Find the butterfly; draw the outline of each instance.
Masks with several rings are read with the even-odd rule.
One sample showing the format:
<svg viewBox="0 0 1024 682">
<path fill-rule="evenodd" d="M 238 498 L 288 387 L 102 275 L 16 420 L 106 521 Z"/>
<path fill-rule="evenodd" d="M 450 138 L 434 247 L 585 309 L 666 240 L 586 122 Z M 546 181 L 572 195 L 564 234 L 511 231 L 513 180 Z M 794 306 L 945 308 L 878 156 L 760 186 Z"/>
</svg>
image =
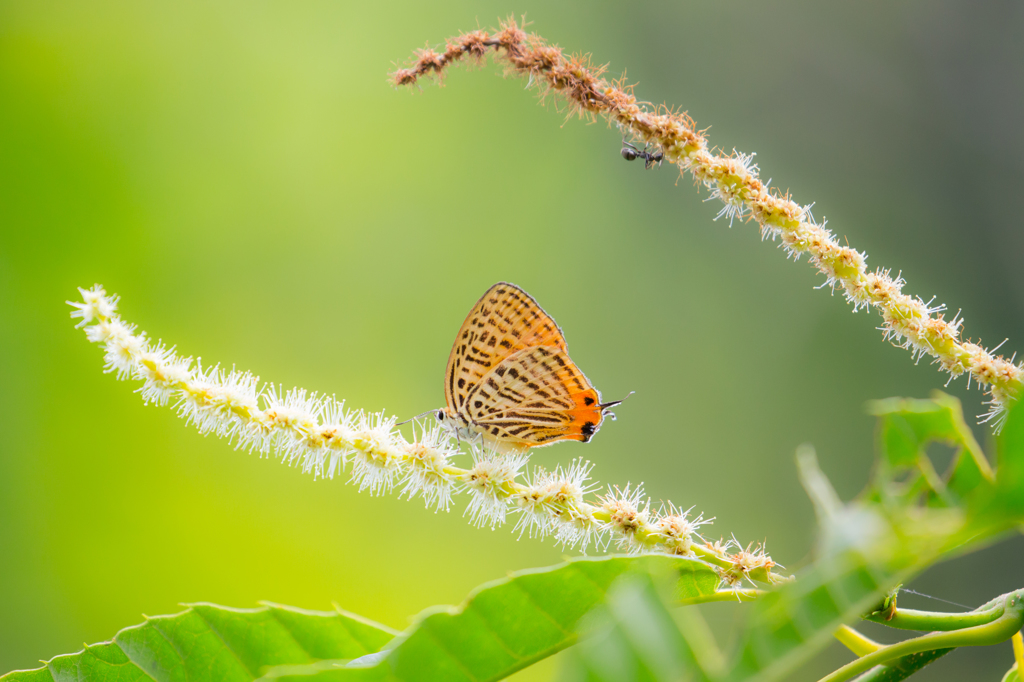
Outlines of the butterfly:
<svg viewBox="0 0 1024 682">
<path fill-rule="evenodd" d="M 462 439 L 484 441 L 500 453 L 518 452 L 564 440 L 589 441 L 600 427 L 605 416 L 615 417 L 606 410 L 622 401 L 602 403 L 600 394 L 568 356 L 565 340 L 560 328 L 529 294 L 513 284 L 500 282 L 491 287 L 470 311 L 457 335 L 449 357 L 445 375 L 446 407 L 434 413 L 437 419 Z"/>
</svg>

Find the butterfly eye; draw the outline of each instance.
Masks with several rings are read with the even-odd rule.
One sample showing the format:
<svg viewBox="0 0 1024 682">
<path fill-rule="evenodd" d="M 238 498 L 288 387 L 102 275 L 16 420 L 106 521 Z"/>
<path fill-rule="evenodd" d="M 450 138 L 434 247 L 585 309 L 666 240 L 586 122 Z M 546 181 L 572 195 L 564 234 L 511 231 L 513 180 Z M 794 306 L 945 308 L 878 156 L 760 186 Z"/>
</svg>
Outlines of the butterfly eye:
<svg viewBox="0 0 1024 682">
<path fill-rule="evenodd" d="M 438 410 L 435 416 L 439 422 L 444 422 L 445 420 L 445 414 L 444 410 Z"/>
</svg>

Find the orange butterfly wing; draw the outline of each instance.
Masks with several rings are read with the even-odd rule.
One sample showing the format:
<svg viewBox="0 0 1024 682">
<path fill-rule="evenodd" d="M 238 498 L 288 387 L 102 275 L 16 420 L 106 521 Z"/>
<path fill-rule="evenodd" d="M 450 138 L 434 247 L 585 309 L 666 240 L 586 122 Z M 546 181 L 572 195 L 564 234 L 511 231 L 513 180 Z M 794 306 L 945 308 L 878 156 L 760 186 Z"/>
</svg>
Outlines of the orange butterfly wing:
<svg viewBox="0 0 1024 682">
<path fill-rule="evenodd" d="M 468 394 L 489 372 L 514 353 L 534 346 L 549 346 L 565 352 L 566 345 L 559 327 L 529 294 L 513 284 L 499 282 L 490 288 L 471 310 L 457 335 L 449 358 L 445 376 L 445 397 L 448 411 L 453 414 L 465 407 Z"/>
<path fill-rule="evenodd" d="M 563 349 L 549 346 L 539 346 L 518 351 L 500 363 L 470 390 L 462 414 L 490 439 L 513 443 L 521 448 L 544 445 L 568 439 L 586 442 L 600 429 L 606 405 L 601 404 L 600 395 Z"/>
</svg>

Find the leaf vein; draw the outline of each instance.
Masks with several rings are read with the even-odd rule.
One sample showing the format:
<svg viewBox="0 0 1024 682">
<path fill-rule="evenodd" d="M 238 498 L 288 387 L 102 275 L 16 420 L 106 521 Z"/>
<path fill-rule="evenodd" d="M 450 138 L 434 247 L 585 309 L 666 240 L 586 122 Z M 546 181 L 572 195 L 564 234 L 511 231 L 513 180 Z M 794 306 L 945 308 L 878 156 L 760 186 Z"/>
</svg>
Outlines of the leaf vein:
<svg viewBox="0 0 1024 682">
<path fill-rule="evenodd" d="M 241 658 L 230 646 L 224 638 L 208 619 L 203 616 L 204 615 L 194 608 L 190 609 L 205 623 L 211 632 L 217 636 L 224 646 L 232 655 L 249 675 L 255 680 L 258 676 L 255 671 L 250 670 Z"/>
<path fill-rule="evenodd" d="M 440 651 L 447 655 L 465 675 L 469 679 L 475 682 L 485 682 L 479 678 L 453 653 L 449 650 L 441 638 L 427 628 L 421 627 L 421 631 L 425 632 L 426 635 L 435 641 Z"/>
<path fill-rule="evenodd" d="M 520 592 L 526 596 L 526 597 L 544 617 L 548 619 L 564 636 L 570 636 L 574 634 L 566 630 L 546 608 L 535 596 L 513 580 L 511 584 L 515 585 Z"/>
<path fill-rule="evenodd" d="M 373 651 L 370 651 L 363 641 L 352 631 L 346 617 L 335 607 L 336 616 L 347 634 L 352 641 L 361 648 L 364 654 L 377 653 Z"/>
<path fill-rule="evenodd" d="M 185 664 L 184 656 L 175 643 L 158 627 L 154 621 L 147 618 L 146 624 L 151 626 L 156 633 L 168 643 L 183 665 Z M 144 669 L 135 661 L 130 653 L 126 651 L 124 646 L 117 640 L 115 635 L 114 643 L 120 648 L 127 658 L 155 682 L 160 682 L 157 678 Z"/>
<path fill-rule="evenodd" d="M 313 656 L 295 636 L 289 628 L 289 627 L 278 615 L 273 607 L 265 607 L 275 621 L 279 623 L 293 641 L 312 663 L 319 660 Z"/>
</svg>

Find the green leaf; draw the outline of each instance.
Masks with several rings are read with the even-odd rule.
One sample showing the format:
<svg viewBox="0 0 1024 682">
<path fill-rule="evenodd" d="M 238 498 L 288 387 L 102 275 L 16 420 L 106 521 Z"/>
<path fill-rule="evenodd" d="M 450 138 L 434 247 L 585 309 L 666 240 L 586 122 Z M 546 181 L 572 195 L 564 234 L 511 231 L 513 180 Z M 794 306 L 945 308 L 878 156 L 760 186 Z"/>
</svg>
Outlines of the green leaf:
<svg viewBox="0 0 1024 682">
<path fill-rule="evenodd" d="M 440 607 L 426 611 L 404 635 L 346 612 L 315 612 L 269 604 L 257 609 L 235 609 L 199 603 L 174 616 L 158 616 L 118 632 L 112 642 L 87 646 L 82 652 L 56 657 L 38 670 L 13 672 L 0 678 L 1 682 L 122 681 L 130 680 L 248 682 L 269 672 L 270 678 L 370 680 L 497 680 L 574 643 L 580 635 L 579 619 L 606 598 L 608 588 L 619 576 L 638 571 L 671 577 L 675 598 L 693 603 L 714 598 L 719 578 L 713 567 L 693 558 L 648 555 L 574 559 L 555 567 L 521 572 L 477 588 L 460 608 Z"/>
<path fill-rule="evenodd" d="M 998 461 L 997 484 L 1000 500 L 1007 513 L 1020 520 L 1024 517 L 1024 399 L 1020 399 L 1013 405 L 1002 429 L 998 443 Z"/>
<path fill-rule="evenodd" d="M 680 614 L 684 620 L 684 629 L 679 628 L 665 607 L 650 576 L 624 576 L 614 584 L 606 604 L 597 608 L 589 617 L 595 633 L 573 649 L 568 671 L 560 678 L 572 682 L 619 682 L 623 680 L 646 682 L 707 681 L 714 678 L 703 670 L 710 669 L 714 675 L 721 669 L 721 658 L 713 641 L 696 614 L 688 610 Z"/>
<path fill-rule="evenodd" d="M 589 626 L 580 620 L 592 609 L 606 600 L 611 585 L 623 575 L 634 573 L 669 575 L 674 579 L 674 597 L 694 601 L 714 597 L 719 578 L 713 567 L 697 560 L 661 555 L 577 558 L 555 567 L 521 572 L 477 588 L 458 608 L 435 608 L 421 614 L 416 623 L 384 653 L 345 664 L 322 664 L 301 668 L 289 667 L 271 671 L 267 676 L 276 680 L 401 680 L 405 682 L 444 680 L 448 682 L 498 680 L 574 644 Z"/>
<path fill-rule="evenodd" d="M 919 477 L 906 485 L 904 499 L 913 501 L 923 489 L 930 494 L 932 502 L 948 506 L 955 506 L 968 497 L 989 490 L 994 479 L 991 468 L 981 448 L 964 420 L 960 403 L 953 397 L 936 391 L 931 400 L 893 398 L 870 402 L 867 411 L 879 417 L 878 433 L 879 465 L 876 469 L 875 484 L 876 490 L 884 499 L 893 497 L 889 483 L 901 471 L 916 469 Z M 935 472 L 926 453 L 927 445 L 937 442 L 956 447 L 957 451 L 948 471 L 941 477 Z"/>
<path fill-rule="evenodd" d="M 1018 672 L 1017 664 L 1015 663 L 1007 672 L 1002 679 L 1002 682 L 1022 682 Z"/>
<path fill-rule="evenodd" d="M 112 642 L 86 646 L 82 652 L 55 657 L 38 670 L 13 672 L 0 678 L 4 682 L 60 682 L 67 680 L 126 682 L 132 680 L 205 680 L 229 682 L 233 680 L 252 681 L 269 666 L 288 664 L 307 664 L 323 659 L 355 658 L 378 651 L 398 633 L 393 630 L 343 611 L 317 612 L 270 604 L 256 609 L 235 609 L 207 604 L 193 604 L 180 614 L 147 618 L 146 622 L 117 632 Z"/>
</svg>

